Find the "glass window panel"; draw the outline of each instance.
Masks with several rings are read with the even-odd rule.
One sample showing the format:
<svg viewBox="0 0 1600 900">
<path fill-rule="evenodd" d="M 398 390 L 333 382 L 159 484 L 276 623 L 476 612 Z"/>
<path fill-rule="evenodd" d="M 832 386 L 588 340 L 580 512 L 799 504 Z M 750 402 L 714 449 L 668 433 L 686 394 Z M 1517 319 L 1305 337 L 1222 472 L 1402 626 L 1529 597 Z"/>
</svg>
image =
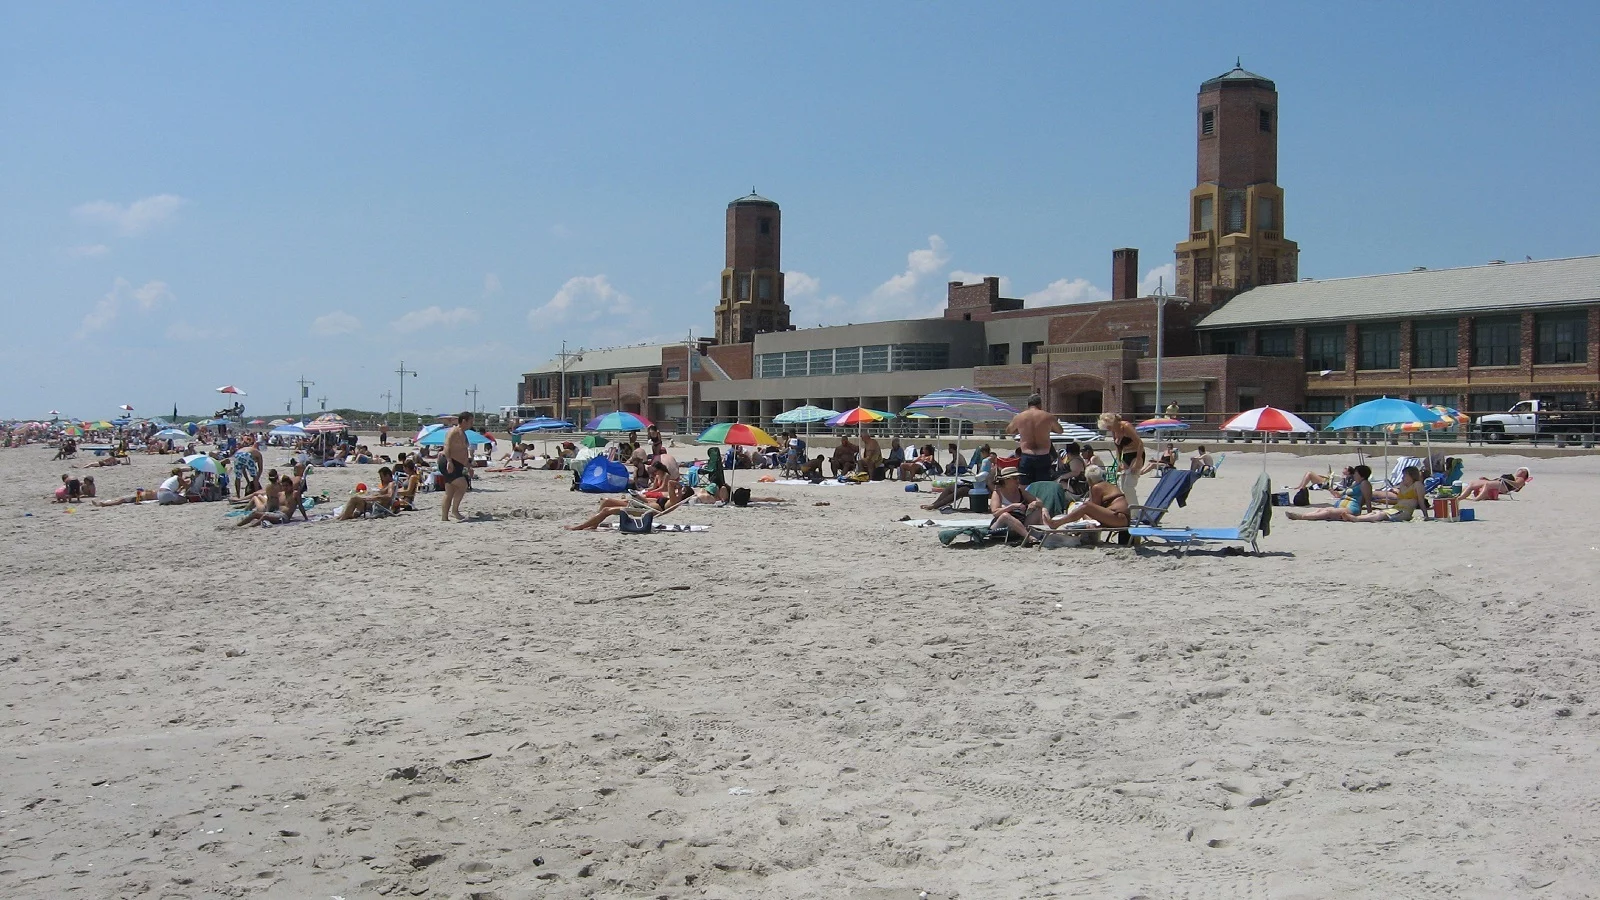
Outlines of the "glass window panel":
<svg viewBox="0 0 1600 900">
<path fill-rule="evenodd" d="M 1417 321 L 1413 326 L 1413 368 L 1454 368 L 1458 361 L 1458 322 L 1452 319 Z"/>
<path fill-rule="evenodd" d="M 800 377 L 808 374 L 808 352 L 804 350 L 786 352 L 784 377 Z"/>
<path fill-rule="evenodd" d="M 1471 412 L 1504 412 L 1509 410 L 1521 399 L 1516 393 L 1474 393 L 1469 396 L 1469 407 Z"/>
<path fill-rule="evenodd" d="M 1535 364 L 1586 363 L 1588 358 L 1587 312 L 1583 311 L 1538 314 L 1535 318 L 1536 343 Z"/>
<path fill-rule="evenodd" d="M 1257 207 L 1257 220 L 1256 225 L 1258 230 L 1271 230 L 1275 228 L 1275 204 L 1273 198 L 1258 198 Z"/>
<path fill-rule="evenodd" d="M 1214 221 L 1213 198 L 1209 197 L 1199 198 L 1196 205 L 1196 231 L 1209 231 L 1213 229 Z"/>
<path fill-rule="evenodd" d="M 1519 315 L 1492 317 L 1480 317 L 1473 322 L 1473 351 L 1472 366 L 1508 366 L 1520 364 L 1521 327 Z"/>
<path fill-rule="evenodd" d="M 866 373 L 885 372 L 889 371 L 889 345 L 872 345 L 861 348 L 861 364 L 860 371 Z"/>
<path fill-rule="evenodd" d="M 784 355 L 780 353 L 770 353 L 760 355 L 759 377 L 768 378 L 779 378 L 784 376 Z"/>
<path fill-rule="evenodd" d="M 1224 355 L 1235 355 L 1244 353 L 1246 333 L 1239 331 L 1218 331 L 1212 333 L 1211 345 L 1213 354 Z"/>
<path fill-rule="evenodd" d="M 813 376 L 834 374 L 834 350 L 830 349 L 814 350 L 809 351 L 809 374 Z"/>
<path fill-rule="evenodd" d="M 861 347 L 847 347 L 845 348 L 836 348 L 834 352 L 834 374 L 855 374 L 861 371 Z"/>
<path fill-rule="evenodd" d="M 1358 356 L 1357 369 L 1366 370 L 1399 369 L 1400 344 L 1398 323 L 1363 325 L 1358 328 Z"/>
<path fill-rule="evenodd" d="M 1342 325 L 1307 329 L 1306 371 L 1321 371 L 1326 370 L 1343 371 L 1346 365 L 1344 354 L 1346 333 Z"/>
<path fill-rule="evenodd" d="M 1290 328 L 1280 328 L 1276 329 L 1264 329 L 1258 332 L 1258 355 L 1273 357 L 1291 357 L 1295 355 L 1294 340 L 1294 330 Z"/>
</svg>

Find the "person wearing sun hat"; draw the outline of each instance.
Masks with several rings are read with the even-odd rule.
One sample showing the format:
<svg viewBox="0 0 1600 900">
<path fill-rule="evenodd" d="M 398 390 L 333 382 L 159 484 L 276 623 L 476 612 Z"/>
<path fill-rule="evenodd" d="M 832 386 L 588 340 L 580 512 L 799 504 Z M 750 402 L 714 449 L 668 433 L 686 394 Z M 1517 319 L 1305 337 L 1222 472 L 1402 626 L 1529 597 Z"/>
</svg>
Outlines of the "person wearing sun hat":
<svg viewBox="0 0 1600 900">
<path fill-rule="evenodd" d="M 1029 526 L 1040 524 L 1044 518 L 1043 504 L 1029 492 L 1021 483 L 1019 470 L 1015 467 L 1004 467 L 995 476 L 993 490 L 990 496 L 990 511 L 994 517 L 991 527 L 1004 527 L 1012 534 L 1018 537 L 1026 544 L 1032 540 L 1029 534 Z"/>
</svg>

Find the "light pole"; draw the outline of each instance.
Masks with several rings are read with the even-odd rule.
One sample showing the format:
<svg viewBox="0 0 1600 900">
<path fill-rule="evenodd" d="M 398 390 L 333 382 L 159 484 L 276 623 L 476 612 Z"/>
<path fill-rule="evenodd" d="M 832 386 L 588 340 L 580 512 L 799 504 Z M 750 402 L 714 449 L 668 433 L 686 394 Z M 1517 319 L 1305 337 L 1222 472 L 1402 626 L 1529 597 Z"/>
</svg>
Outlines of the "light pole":
<svg viewBox="0 0 1600 900">
<path fill-rule="evenodd" d="M 384 421 L 386 428 L 389 424 L 389 419 L 391 403 L 393 394 L 393 390 L 386 390 L 383 394 L 379 395 L 386 400 L 386 407 Z"/>
<path fill-rule="evenodd" d="M 400 377 L 399 406 L 399 427 L 403 430 L 405 429 L 404 420 L 404 380 L 406 376 L 416 377 L 417 373 L 415 370 L 408 370 L 402 360 L 399 368 L 395 371 Z"/>
<path fill-rule="evenodd" d="M 309 395 L 308 387 L 315 386 L 315 381 L 309 381 L 302 375 L 298 382 L 300 389 L 300 418 L 304 421 L 304 403 Z"/>
<path fill-rule="evenodd" d="M 474 384 L 473 388 L 464 391 L 464 397 L 471 397 L 471 404 L 469 409 L 473 414 L 476 419 L 478 411 L 477 398 L 480 390 Z"/>
<path fill-rule="evenodd" d="M 559 416 L 561 420 L 565 421 L 567 417 L 566 405 L 567 401 L 567 370 L 572 363 L 583 361 L 583 351 L 568 352 L 566 348 L 566 342 L 562 341 L 562 350 L 559 355 L 560 386 L 559 397 Z"/>
</svg>

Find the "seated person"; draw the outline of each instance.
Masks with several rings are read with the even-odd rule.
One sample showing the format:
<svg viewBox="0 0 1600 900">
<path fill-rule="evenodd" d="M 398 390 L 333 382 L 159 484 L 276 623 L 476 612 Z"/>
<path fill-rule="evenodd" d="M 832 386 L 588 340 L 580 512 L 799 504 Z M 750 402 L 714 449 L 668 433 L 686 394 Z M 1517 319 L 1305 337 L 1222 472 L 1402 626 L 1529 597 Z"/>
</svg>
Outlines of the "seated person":
<svg viewBox="0 0 1600 900">
<path fill-rule="evenodd" d="M 901 469 L 901 479 L 907 481 L 914 481 L 920 476 L 942 474 L 942 469 L 936 461 L 933 445 L 926 445 L 917 452 L 915 458 L 902 464 Z"/>
<path fill-rule="evenodd" d="M 349 520 L 379 509 L 393 513 L 397 492 L 397 487 L 391 470 L 386 466 L 378 470 L 380 484 L 378 488 L 365 494 L 358 494 L 351 497 L 337 517 L 341 520 Z"/>
<path fill-rule="evenodd" d="M 920 507 L 925 510 L 937 510 L 944 513 L 956 512 L 955 504 L 963 498 L 970 498 L 972 512 L 987 512 L 991 490 L 990 485 L 995 457 L 988 445 L 984 445 L 985 455 L 970 483 L 957 480 L 937 493 L 931 502 Z"/>
<path fill-rule="evenodd" d="M 859 450 L 846 435 L 840 439 L 840 443 L 833 453 L 830 461 L 834 477 L 854 473 L 859 457 Z"/>
<path fill-rule="evenodd" d="M 61 477 L 62 484 L 54 490 L 53 502 L 62 503 L 77 501 L 81 498 L 81 482 L 77 479 L 63 473 Z"/>
<path fill-rule="evenodd" d="M 1154 472 L 1164 472 L 1177 466 L 1178 454 L 1175 445 L 1168 443 L 1154 459 L 1150 460 L 1140 474 L 1148 474 Z"/>
<path fill-rule="evenodd" d="M 884 477 L 889 480 L 898 480 L 903 465 L 905 461 L 905 451 L 898 438 L 892 438 L 889 450 L 883 461 L 884 469 Z"/>
<path fill-rule="evenodd" d="M 249 515 L 239 521 L 236 527 L 244 527 L 263 523 L 280 524 L 291 521 L 298 506 L 298 495 L 295 489 L 293 475 L 284 475 L 273 485 L 264 487 L 264 500 L 251 511 Z M 267 487 L 272 487 L 271 491 L 267 494 Z"/>
<path fill-rule="evenodd" d="M 951 460 L 947 468 L 944 469 L 944 474 L 955 476 L 961 475 L 968 471 L 968 466 L 963 462 L 956 443 L 949 443 L 947 449 Z"/>
<path fill-rule="evenodd" d="M 1398 522 L 1411 520 L 1417 511 L 1422 511 L 1425 519 L 1427 514 L 1420 470 L 1413 465 L 1404 469 L 1401 484 L 1392 492 L 1380 492 L 1379 496 L 1386 494 L 1392 495 L 1397 506 L 1394 511 L 1372 510 L 1363 513 L 1352 511 L 1352 504 L 1343 501 L 1331 507 L 1314 510 L 1304 514 L 1287 513 L 1288 518 L 1299 520 L 1323 520 L 1357 522 Z M 1353 496 L 1357 489 L 1353 487 L 1349 493 Z"/>
<path fill-rule="evenodd" d="M 825 458 L 819 453 L 809 462 L 803 464 L 800 469 L 800 477 L 814 483 L 821 483 L 825 478 L 823 470 Z"/>
<path fill-rule="evenodd" d="M 1424 479 L 1424 490 L 1430 493 L 1448 485 L 1452 485 L 1461 479 L 1464 469 L 1464 464 L 1462 460 L 1454 457 L 1445 457 L 1436 471 Z"/>
<path fill-rule="evenodd" d="M 83 477 L 81 485 L 81 494 L 84 499 L 92 499 L 96 497 L 97 492 L 97 488 L 94 476 L 90 475 Z"/>
<path fill-rule="evenodd" d="M 1340 478 L 1334 479 L 1331 474 L 1326 475 L 1313 472 L 1306 473 L 1297 489 L 1302 490 L 1313 488 L 1326 489 L 1336 498 L 1342 495 L 1356 480 L 1354 467 L 1346 466 Z"/>
<path fill-rule="evenodd" d="M 1130 523 L 1130 509 L 1127 497 L 1118 486 L 1106 480 L 1105 471 L 1096 465 L 1085 470 L 1084 477 L 1089 487 L 1088 498 L 1064 514 L 1047 520 L 1048 526 L 1053 529 L 1086 519 L 1091 520 L 1104 528 L 1127 528 Z"/>
<path fill-rule="evenodd" d="M 1341 493 L 1333 506 L 1313 509 L 1304 512 L 1288 511 L 1286 517 L 1293 520 L 1331 521 L 1358 521 L 1356 517 L 1372 511 L 1373 489 L 1370 482 L 1371 468 L 1363 464 L 1352 467 L 1354 479 L 1350 486 Z"/>
<path fill-rule="evenodd" d="M 1471 500 L 1498 500 L 1502 494 L 1518 493 L 1531 479 L 1530 469 L 1518 468 L 1514 473 L 1500 476 L 1494 479 L 1479 478 L 1465 488 L 1462 499 Z"/>
<path fill-rule="evenodd" d="M 168 478 L 161 483 L 157 490 L 157 500 L 162 505 L 176 505 L 188 502 L 185 496 L 189 480 L 183 468 L 172 468 Z"/>
<path fill-rule="evenodd" d="M 1204 446 L 1198 446 L 1195 453 L 1190 457 L 1190 470 L 1204 476 L 1211 476 L 1215 474 L 1215 461 Z"/>
<path fill-rule="evenodd" d="M 1010 533 L 1022 539 L 1025 545 L 1032 542 L 1028 528 L 1041 523 L 1045 516 L 1042 504 L 1020 483 L 1020 472 L 1014 467 L 1007 467 L 996 473 L 992 492 L 990 496 L 990 511 L 993 516 L 991 527 L 1005 527 Z"/>
<path fill-rule="evenodd" d="M 413 459 L 408 459 L 400 466 L 397 481 L 400 485 L 394 509 L 399 510 L 416 510 L 414 503 L 415 496 L 421 485 L 422 479 Z"/>
</svg>

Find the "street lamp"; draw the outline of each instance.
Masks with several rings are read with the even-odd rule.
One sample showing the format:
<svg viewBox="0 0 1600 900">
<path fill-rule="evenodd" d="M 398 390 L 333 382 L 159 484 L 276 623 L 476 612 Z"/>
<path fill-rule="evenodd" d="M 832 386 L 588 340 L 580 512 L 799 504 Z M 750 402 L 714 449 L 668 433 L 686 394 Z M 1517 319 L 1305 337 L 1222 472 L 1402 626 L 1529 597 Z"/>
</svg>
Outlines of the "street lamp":
<svg viewBox="0 0 1600 900">
<path fill-rule="evenodd" d="M 404 380 L 406 376 L 416 377 L 417 373 L 415 370 L 408 370 L 402 360 L 399 368 L 395 371 L 400 377 L 399 408 L 399 424 L 402 430 L 405 430 L 404 419 Z"/>
</svg>

